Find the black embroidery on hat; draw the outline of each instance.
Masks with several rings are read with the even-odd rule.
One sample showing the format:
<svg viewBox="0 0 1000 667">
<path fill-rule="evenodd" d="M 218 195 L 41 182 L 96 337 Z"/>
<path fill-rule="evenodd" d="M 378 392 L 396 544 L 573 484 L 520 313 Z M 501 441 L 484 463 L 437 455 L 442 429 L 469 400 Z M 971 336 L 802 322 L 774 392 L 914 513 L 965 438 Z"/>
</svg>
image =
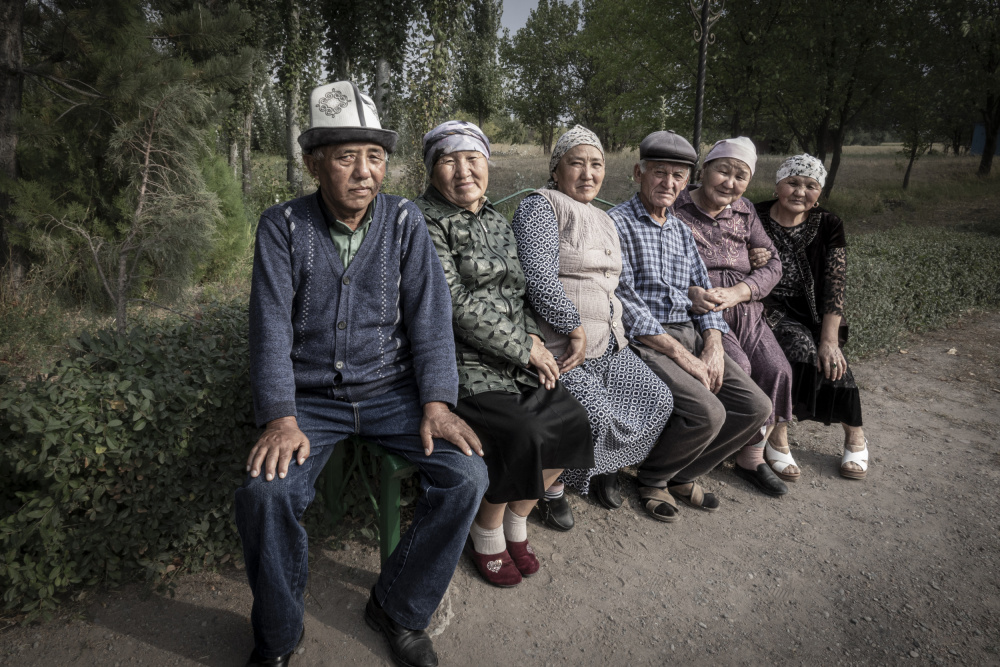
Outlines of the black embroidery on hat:
<svg viewBox="0 0 1000 667">
<path fill-rule="evenodd" d="M 317 108 L 323 113 L 331 117 L 334 117 L 349 105 L 349 100 L 345 94 L 336 89 L 331 89 L 317 102 Z M 330 104 L 331 100 L 337 100 L 333 105 Z"/>
</svg>

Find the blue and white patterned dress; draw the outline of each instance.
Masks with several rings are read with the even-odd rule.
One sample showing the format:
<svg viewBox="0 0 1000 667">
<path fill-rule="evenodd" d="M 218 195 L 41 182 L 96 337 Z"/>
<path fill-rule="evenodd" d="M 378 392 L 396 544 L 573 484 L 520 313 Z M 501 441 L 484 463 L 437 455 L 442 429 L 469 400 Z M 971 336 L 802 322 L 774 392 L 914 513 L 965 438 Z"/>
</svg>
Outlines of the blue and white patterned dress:
<svg viewBox="0 0 1000 667">
<path fill-rule="evenodd" d="M 669 389 L 631 349 L 617 349 L 616 337 L 612 334 L 606 351 L 599 357 L 586 359 L 584 363 L 560 376 L 560 380 L 587 411 L 593 435 L 595 467 L 589 470 L 567 469 L 562 480 L 587 495 L 591 477 L 642 462 L 656 443 L 673 409 L 673 399 Z M 568 333 L 581 325 L 580 313 L 567 295 L 559 276 L 559 228 L 555 213 L 550 203 L 541 195 L 530 195 L 521 202 L 512 220 L 519 256 L 527 282 L 527 295 L 536 317 L 544 319 L 557 333 Z M 625 294 L 620 290 L 616 293 L 620 300 L 635 298 L 634 293 Z"/>
</svg>

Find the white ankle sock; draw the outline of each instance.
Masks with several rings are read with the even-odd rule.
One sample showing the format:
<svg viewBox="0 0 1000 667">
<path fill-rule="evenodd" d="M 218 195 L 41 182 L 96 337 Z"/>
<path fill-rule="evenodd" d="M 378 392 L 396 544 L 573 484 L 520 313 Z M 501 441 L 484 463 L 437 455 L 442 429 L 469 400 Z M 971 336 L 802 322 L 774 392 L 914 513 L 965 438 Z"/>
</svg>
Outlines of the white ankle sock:
<svg viewBox="0 0 1000 667">
<path fill-rule="evenodd" d="M 515 513 L 507 506 L 505 509 L 502 527 L 504 536 L 508 542 L 522 542 L 527 539 L 526 524 L 526 517 L 519 516 Z"/>
<path fill-rule="evenodd" d="M 552 500 L 560 498 L 564 495 L 564 484 L 557 482 L 544 491 L 544 496 L 546 500 Z"/>
<path fill-rule="evenodd" d="M 475 551 L 482 555 L 494 555 L 503 552 L 506 548 L 503 524 L 494 529 L 483 529 L 474 521 L 470 528 L 470 535 L 472 539 Z"/>
</svg>

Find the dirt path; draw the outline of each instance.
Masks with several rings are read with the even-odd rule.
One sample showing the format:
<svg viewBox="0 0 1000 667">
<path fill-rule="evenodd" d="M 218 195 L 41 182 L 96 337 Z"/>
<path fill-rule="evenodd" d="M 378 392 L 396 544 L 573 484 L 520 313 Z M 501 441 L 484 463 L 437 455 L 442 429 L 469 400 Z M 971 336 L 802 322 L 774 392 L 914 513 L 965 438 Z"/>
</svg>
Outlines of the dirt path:
<svg viewBox="0 0 1000 667">
<path fill-rule="evenodd" d="M 544 564 L 540 573 L 511 590 L 487 586 L 463 559 L 433 627 L 439 654 L 445 665 L 660 665 L 668 663 L 708 665 L 1000 664 L 1000 609 L 998 529 L 1000 525 L 1000 315 L 967 317 L 953 328 L 914 339 L 908 349 L 858 365 L 856 369 L 874 462 L 866 482 L 852 482 L 838 477 L 842 431 L 811 424 L 793 426 L 791 434 L 804 477 L 783 500 L 766 499 L 733 475 L 728 463 L 703 480 L 722 500 L 722 510 L 712 515 L 685 508 L 680 522 L 666 527 L 646 519 L 635 502 L 632 478 L 626 485 L 633 501 L 612 513 L 577 495 L 572 498 L 578 527 L 563 535 L 532 523 L 529 535 Z M 72 614 L 41 626 L 9 627 L 0 632 L 0 663 L 14 665 L 242 665 L 251 648 L 249 592 L 240 571 L 182 578 L 173 597 L 142 596 L 138 587 L 94 594 Z M 363 624 L 362 609 L 378 568 L 376 546 L 351 542 L 344 551 L 314 550 L 306 620 L 307 639 L 294 665 L 384 665 L 389 657 L 381 640 Z"/>
</svg>

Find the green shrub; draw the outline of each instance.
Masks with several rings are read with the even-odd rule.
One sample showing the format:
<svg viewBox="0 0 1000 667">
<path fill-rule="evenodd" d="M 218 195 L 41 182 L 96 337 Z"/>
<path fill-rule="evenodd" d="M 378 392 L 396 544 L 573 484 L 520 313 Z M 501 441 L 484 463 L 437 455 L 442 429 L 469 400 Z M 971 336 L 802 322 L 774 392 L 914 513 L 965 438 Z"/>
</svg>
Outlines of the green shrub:
<svg viewBox="0 0 1000 667">
<path fill-rule="evenodd" d="M 31 615 L 55 607 L 60 595 L 81 584 L 112 583 L 142 575 L 155 581 L 178 569 L 194 570 L 229 560 L 238 553 L 238 540 L 231 516 L 233 492 L 243 477 L 243 456 L 255 436 L 248 375 L 245 307 L 216 306 L 198 320 L 150 322 L 122 336 L 108 331 L 71 339 L 72 355 L 25 385 L 8 380 L 0 386 L 0 585 L 6 608 Z"/>
<path fill-rule="evenodd" d="M 210 154 L 201 161 L 201 170 L 205 178 L 206 188 L 218 197 L 221 216 L 216 226 L 212 247 L 206 258 L 204 265 L 204 279 L 211 280 L 223 278 L 230 274 L 250 252 L 253 241 L 251 225 L 244 207 L 241 189 L 225 160 L 219 154 Z"/>
<path fill-rule="evenodd" d="M 977 308 L 990 309 L 1000 306 L 1000 295 L 996 288 L 1000 281 L 1000 238 L 996 234 L 958 231 L 939 228 L 901 228 L 888 231 L 851 236 L 848 257 L 847 319 L 851 326 L 850 348 L 857 356 L 891 348 L 900 342 L 906 332 L 917 332 L 940 327 L 960 311 Z"/>
</svg>

